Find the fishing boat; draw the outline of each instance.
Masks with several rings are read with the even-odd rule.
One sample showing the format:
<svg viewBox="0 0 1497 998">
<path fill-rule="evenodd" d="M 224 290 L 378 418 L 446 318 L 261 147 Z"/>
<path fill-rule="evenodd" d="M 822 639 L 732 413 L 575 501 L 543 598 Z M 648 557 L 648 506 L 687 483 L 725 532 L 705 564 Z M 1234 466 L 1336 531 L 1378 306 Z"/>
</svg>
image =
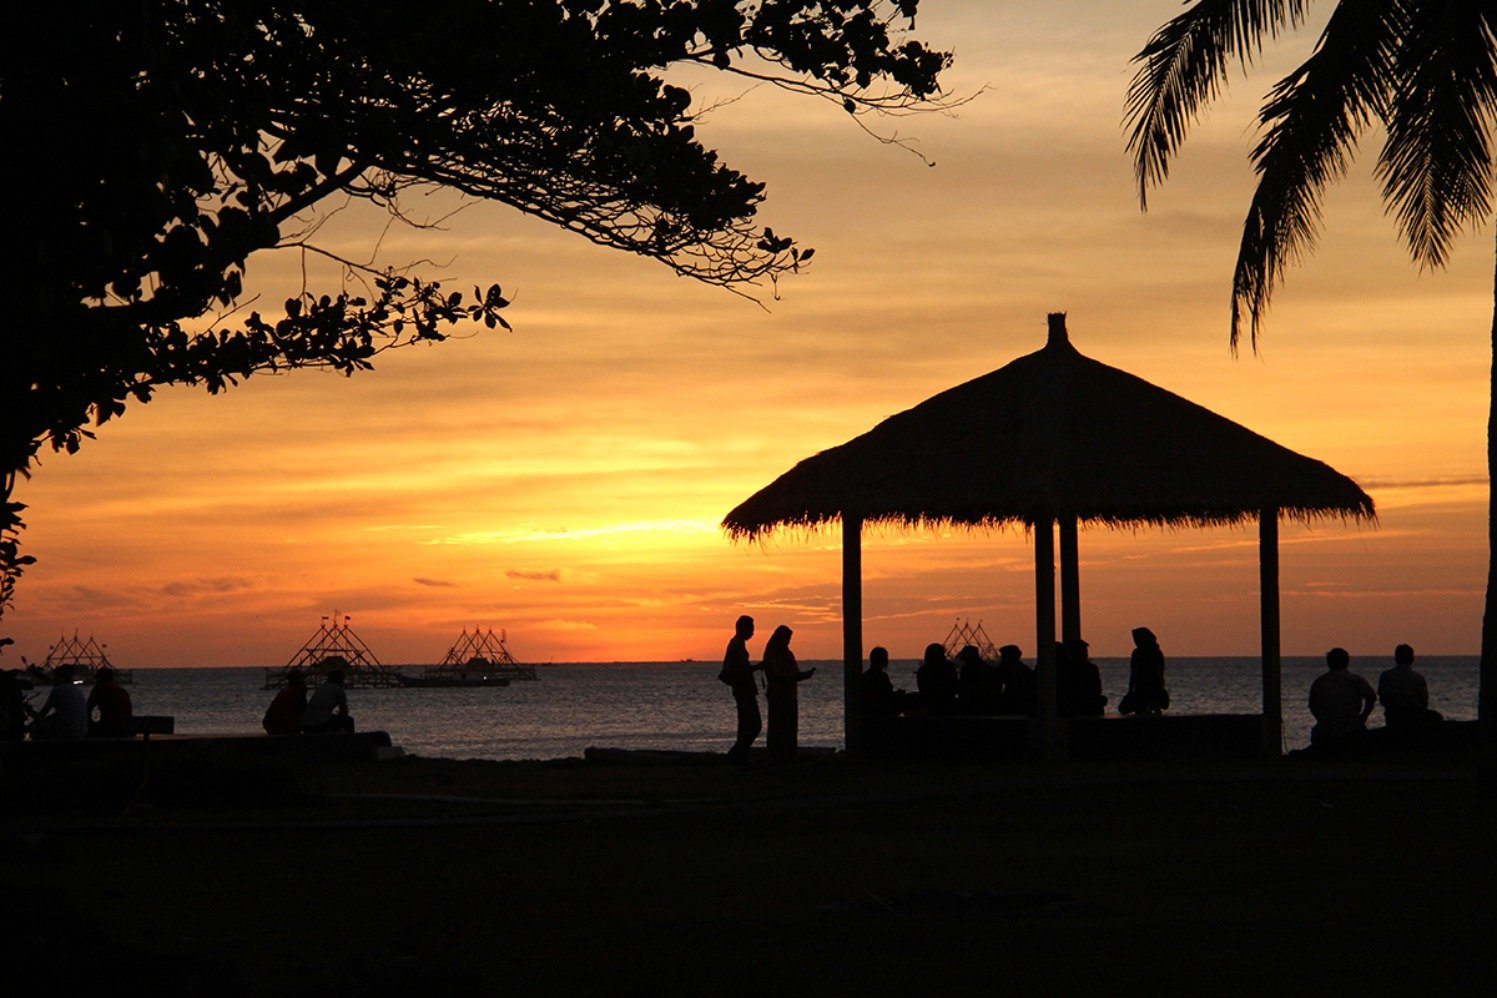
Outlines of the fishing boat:
<svg viewBox="0 0 1497 998">
<path fill-rule="evenodd" d="M 371 649 L 352 629 L 350 617 L 335 610 L 331 616 L 322 616 L 320 627 L 284 667 L 265 669 L 265 690 L 284 688 L 292 671 L 298 672 L 309 687 L 321 683 L 329 672 L 335 669 L 343 673 L 345 686 L 349 688 L 395 687 L 400 685 L 398 670 L 382 664 Z"/>
<path fill-rule="evenodd" d="M 401 672 L 397 677 L 402 687 L 457 687 L 508 686 L 511 681 L 510 677 L 497 672 L 493 664 L 484 659 L 476 657 L 461 665 L 441 667 L 427 666 L 420 676 L 408 676 Z"/>
<path fill-rule="evenodd" d="M 980 619 L 975 626 L 970 621 L 958 619 L 942 644 L 948 658 L 955 659 L 963 647 L 975 646 L 982 658 L 995 661 L 998 657 L 997 649 L 984 630 Z"/>
<path fill-rule="evenodd" d="M 537 678 L 534 666 L 519 664 L 507 648 L 505 632 L 501 631 L 496 635 L 492 629 L 482 630 L 477 628 L 470 634 L 465 628 L 439 664 L 425 667 L 419 676 L 400 673 L 398 678 L 401 685 L 407 687 L 504 687 L 515 681 L 532 681 Z"/>
<path fill-rule="evenodd" d="M 112 664 L 104 650 L 106 646 L 96 642 L 93 636 L 81 639 L 76 631 L 71 638 L 62 637 L 50 647 L 45 660 L 39 665 L 29 662 L 25 667 L 26 676 L 34 683 L 51 685 L 56 668 L 65 664 L 73 669 L 75 682 L 94 683 L 98 669 L 107 667 L 113 669 L 116 682 L 124 685 L 133 684 L 133 676 L 130 670 L 119 669 Z"/>
</svg>

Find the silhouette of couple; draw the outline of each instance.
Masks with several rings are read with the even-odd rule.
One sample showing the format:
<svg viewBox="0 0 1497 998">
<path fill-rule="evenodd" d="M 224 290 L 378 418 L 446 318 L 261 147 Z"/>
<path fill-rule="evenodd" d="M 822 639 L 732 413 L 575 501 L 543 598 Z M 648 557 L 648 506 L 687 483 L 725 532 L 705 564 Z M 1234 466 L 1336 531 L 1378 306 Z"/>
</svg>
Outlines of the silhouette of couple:
<svg viewBox="0 0 1497 998">
<path fill-rule="evenodd" d="M 344 673 L 338 669 L 329 670 L 324 681 L 308 698 L 305 675 L 299 669 L 291 669 L 286 676 L 286 685 L 273 699 L 262 720 L 262 726 L 268 734 L 284 734 L 340 732 L 354 732 L 354 721 L 348 710 Z"/>
<path fill-rule="evenodd" d="M 731 688 L 737 712 L 737 738 L 728 753 L 729 760 L 742 767 L 749 764 L 751 747 L 763 727 L 758 702 L 758 689 L 753 672 L 764 672 L 768 710 L 768 731 L 766 739 L 769 761 L 776 764 L 794 759 L 797 751 L 798 729 L 798 684 L 813 676 L 815 668 L 801 671 L 789 644 L 793 631 L 787 626 L 779 625 L 766 643 L 761 664 L 753 665 L 746 645 L 756 629 L 752 616 L 742 615 L 736 622 L 734 637 L 729 641 L 719 678 Z"/>
<path fill-rule="evenodd" d="M 1376 691 L 1363 677 L 1350 671 L 1351 657 L 1344 648 L 1333 648 L 1326 655 L 1327 671 L 1312 683 L 1309 696 L 1309 708 L 1316 721 L 1311 731 L 1311 746 L 1318 754 L 1339 755 L 1358 748 L 1367 738 L 1366 722 L 1379 701 L 1383 706 L 1386 732 L 1398 745 L 1414 742 L 1431 733 L 1444 718 L 1429 707 L 1429 694 L 1426 679 L 1414 669 L 1415 653 L 1411 645 L 1399 644 L 1394 651 L 1394 667 L 1381 673 Z"/>
</svg>

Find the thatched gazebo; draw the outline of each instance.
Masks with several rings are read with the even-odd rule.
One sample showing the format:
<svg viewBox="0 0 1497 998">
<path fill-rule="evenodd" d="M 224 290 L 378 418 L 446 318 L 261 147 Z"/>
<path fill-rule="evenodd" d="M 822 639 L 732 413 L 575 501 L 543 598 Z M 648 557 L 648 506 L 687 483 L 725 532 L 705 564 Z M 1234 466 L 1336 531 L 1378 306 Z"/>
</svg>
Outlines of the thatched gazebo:
<svg viewBox="0 0 1497 998">
<path fill-rule="evenodd" d="M 1355 482 L 1331 468 L 1133 375 L 1083 356 L 1068 342 L 1064 312 L 1049 315 L 1049 340 L 1044 348 L 891 417 L 861 436 L 807 458 L 731 511 L 721 524 L 733 539 L 754 539 L 780 528 L 822 529 L 839 520 L 843 526 L 844 681 L 848 746 L 856 751 L 859 730 L 857 685 L 863 657 L 861 609 L 861 534 L 864 524 L 987 528 L 1020 523 L 1033 533 L 1036 562 L 1036 628 L 1040 711 L 1054 742 L 1055 537 L 1058 524 L 1063 639 L 1081 638 L 1077 524 L 1207 526 L 1259 520 L 1264 750 L 1277 755 L 1281 742 L 1278 562 L 1278 519 L 1376 519 L 1372 500 Z"/>
</svg>

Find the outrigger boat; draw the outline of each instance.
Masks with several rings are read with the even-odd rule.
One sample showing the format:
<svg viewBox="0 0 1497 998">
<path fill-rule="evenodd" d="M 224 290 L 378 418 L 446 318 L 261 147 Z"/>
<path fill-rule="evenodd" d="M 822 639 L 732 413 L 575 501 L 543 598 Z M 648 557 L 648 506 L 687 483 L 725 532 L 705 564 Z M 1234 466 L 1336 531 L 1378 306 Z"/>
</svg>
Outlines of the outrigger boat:
<svg viewBox="0 0 1497 998">
<path fill-rule="evenodd" d="M 497 636 L 492 630 L 482 631 L 476 629 L 470 634 L 465 628 L 439 664 L 425 667 L 420 676 L 398 675 L 400 685 L 407 687 L 503 687 L 517 680 L 533 680 L 537 678 L 534 666 L 518 664 L 507 648 L 503 630 Z"/>
</svg>

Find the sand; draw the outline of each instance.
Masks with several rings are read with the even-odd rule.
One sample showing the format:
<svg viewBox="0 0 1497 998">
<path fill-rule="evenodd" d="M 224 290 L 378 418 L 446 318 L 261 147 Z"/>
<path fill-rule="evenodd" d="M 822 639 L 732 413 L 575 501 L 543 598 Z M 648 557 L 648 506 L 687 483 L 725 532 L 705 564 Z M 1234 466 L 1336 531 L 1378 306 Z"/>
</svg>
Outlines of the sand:
<svg viewBox="0 0 1497 998">
<path fill-rule="evenodd" d="M 738 994 L 1081 993 L 1387 993 L 1406 990 L 1480 993 L 1493 968 L 1495 811 L 1477 795 L 1473 768 L 1461 761 L 1070 764 L 987 766 L 864 766 L 826 757 L 787 768 L 744 771 L 708 763 L 475 763 L 416 759 L 321 768 L 246 782 L 246 793 L 159 793 L 154 807 L 46 807 L 0 819 L 7 841 L 2 875 L 19 962 L 71 990 L 127 983 L 159 994 L 406 993 Z"/>
</svg>

